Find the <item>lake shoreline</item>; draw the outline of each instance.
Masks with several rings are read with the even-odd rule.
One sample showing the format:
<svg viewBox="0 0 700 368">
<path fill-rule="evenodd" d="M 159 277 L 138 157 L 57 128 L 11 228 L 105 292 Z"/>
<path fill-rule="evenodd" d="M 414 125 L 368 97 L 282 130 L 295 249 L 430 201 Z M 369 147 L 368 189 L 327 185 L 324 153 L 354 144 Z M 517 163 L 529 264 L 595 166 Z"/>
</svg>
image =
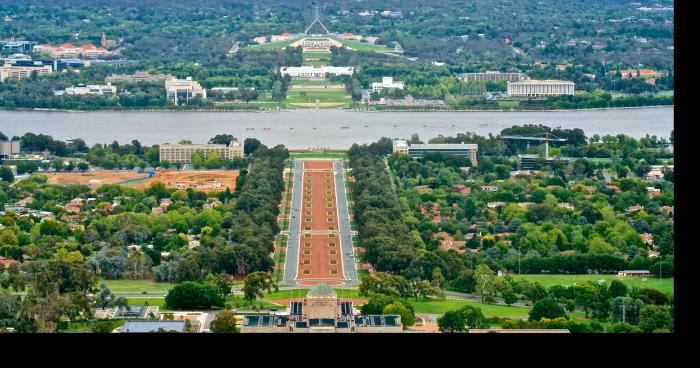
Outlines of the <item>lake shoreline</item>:
<svg viewBox="0 0 700 368">
<path fill-rule="evenodd" d="M 592 111 L 621 110 L 640 109 L 663 108 L 674 108 L 674 105 L 653 105 L 651 106 L 613 107 L 595 108 L 535 110 L 536 109 L 518 110 L 509 109 L 507 110 L 476 110 L 466 109 L 412 110 L 377 110 L 355 109 L 300 109 L 296 108 L 292 109 L 272 109 L 268 110 L 252 109 L 190 109 L 186 110 L 178 109 L 144 109 L 140 110 L 136 109 L 122 110 L 113 109 L 89 110 L 56 109 L 42 108 L 26 108 L 8 109 L 0 108 L 0 111 L 35 112 L 52 112 L 75 113 L 98 113 L 103 112 L 116 113 L 152 112 L 167 113 L 173 112 L 180 113 L 205 112 L 209 113 L 213 112 L 232 113 L 238 112 L 245 113 L 278 113 L 300 111 L 308 112 L 311 111 L 326 111 L 331 110 L 348 112 L 371 113 L 438 113 L 481 112 L 516 113 L 539 112 L 569 112 Z"/>
</svg>

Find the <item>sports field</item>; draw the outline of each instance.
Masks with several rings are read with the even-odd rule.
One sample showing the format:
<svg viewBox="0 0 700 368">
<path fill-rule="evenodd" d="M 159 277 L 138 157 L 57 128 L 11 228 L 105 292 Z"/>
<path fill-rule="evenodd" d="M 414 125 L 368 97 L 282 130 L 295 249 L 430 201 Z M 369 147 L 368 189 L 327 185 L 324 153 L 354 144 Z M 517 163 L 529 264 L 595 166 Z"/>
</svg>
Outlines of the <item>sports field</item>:
<svg viewBox="0 0 700 368">
<path fill-rule="evenodd" d="M 617 280 L 621 281 L 628 287 L 654 288 L 666 293 L 673 293 L 674 285 L 674 278 L 666 278 L 662 279 L 650 277 L 649 278 L 633 277 L 620 278 L 616 275 L 607 274 L 603 275 L 552 275 L 532 274 L 534 275 L 510 275 L 516 280 L 524 279 L 533 282 L 537 281 L 544 286 L 549 287 L 554 285 L 571 286 L 577 283 L 583 283 L 587 281 L 600 282 L 600 280 L 606 280 L 602 282 L 609 283 L 613 280 Z"/>
<path fill-rule="evenodd" d="M 157 172 L 151 179 L 136 181 L 129 184 L 132 187 L 143 190 L 151 184 L 155 182 L 160 182 L 169 188 L 187 189 L 190 188 L 201 191 L 209 192 L 210 191 L 224 191 L 228 186 L 232 193 L 235 189 L 236 178 L 240 175 L 238 170 L 204 170 L 182 171 L 165 170 Z"/>
<path fill-rule="evenodd" d="M 47 174 L 48 182 L 50 184 L 65 185 L 86 185 L 92 188 L 96 188 L 106 184 L 118 184 L 137 179 L 144 179 L 148 177 L 148 174 L 138 173 L 132 170 L 125 171 L 107 170 L 98 171 L 83 173 L 57 173 Z"/>
</svg>

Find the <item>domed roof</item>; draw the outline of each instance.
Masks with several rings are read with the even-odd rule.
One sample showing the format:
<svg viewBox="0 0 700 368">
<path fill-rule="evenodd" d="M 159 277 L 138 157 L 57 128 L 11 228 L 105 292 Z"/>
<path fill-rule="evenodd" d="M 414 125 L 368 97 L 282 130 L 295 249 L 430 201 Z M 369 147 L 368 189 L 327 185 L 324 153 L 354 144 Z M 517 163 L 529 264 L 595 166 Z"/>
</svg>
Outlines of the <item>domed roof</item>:
<svg viewBox="0 0 700 368">
<path fill-rule="evenodd" d="M 307 295 L 308 296 L 324 296 L 335 295 L 334 291 L 331 287 L 324 283 L 320 283 L 312 287 L 309 291 Z"/>
</svg>

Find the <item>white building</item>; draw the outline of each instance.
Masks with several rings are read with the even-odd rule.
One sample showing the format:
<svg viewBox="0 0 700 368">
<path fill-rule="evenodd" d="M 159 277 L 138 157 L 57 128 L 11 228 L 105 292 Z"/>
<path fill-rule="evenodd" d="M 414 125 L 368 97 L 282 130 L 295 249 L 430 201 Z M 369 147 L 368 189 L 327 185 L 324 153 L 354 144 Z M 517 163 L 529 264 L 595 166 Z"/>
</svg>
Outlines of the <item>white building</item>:
<svg viewBox="0 0 700 368">
<path fill-rule="evenodd" d="M 553 96 L 554 95 L 574 95 L 574 82 L 569 81 L 549 80 L 524 80 L 512 82 L 510 80 L 507 85 L 507 92 L 509 96 L 520 97 Z"/>
<path fill-rule="evenodd" d="M 191 98 L 197 95 L 201 95 L 202 98 L 206 98 L 206 90 L 196 81 L 192 80 L 191 76 L 183 80 L 174 78 L 170 80 L 165 80 L 165 86 L 167 93 L 167 98 L 175 103 L 183 99 L 187 101 Z"/>
<path fill-rule="evenodd" d="M 461 143 L 453 144 L 410 144 L 404 140 L 394 140 L 393 145 L 392 152 L 411 155 L 415 159 L 421 158 L 426 153 L 438 153 L 468 157 L 470 160 L 473 166 L 478 166 L 477 158 L 478 144 L 472 144 Z"/>
<path fill-rule="evenodd" d="M 83 95 L 87 94 L 106 95 L 115 95 L 117 91 L 116 86 L 112 86 L 110 82 L 106 85 L 91 85 L 79 84 L 75 86 L 70 87 L 65 89 L 65 94 L 70 95 Z"/>
<path fill-rule="evenodd" d="M 393 77 L 382 77 L 382 82 L 374 82 L 370 85 L 373 92 L 381 92 L 384 88 L 391 89 L 404 89 L 404 81 L 393 81 Z"/>
<path fill-rule="evenodd" d="M 302 66 L 300 67 L 281 67 L 280 72 L 282 76 L 289 75 L 292 77 L 301 78 L 325 78 L 326 74 L 343 75 L 352 75 L 354 71 L 354 67 L 342 67 L 324 66 L 320 67 L 308 66 Z"/>
</svg>

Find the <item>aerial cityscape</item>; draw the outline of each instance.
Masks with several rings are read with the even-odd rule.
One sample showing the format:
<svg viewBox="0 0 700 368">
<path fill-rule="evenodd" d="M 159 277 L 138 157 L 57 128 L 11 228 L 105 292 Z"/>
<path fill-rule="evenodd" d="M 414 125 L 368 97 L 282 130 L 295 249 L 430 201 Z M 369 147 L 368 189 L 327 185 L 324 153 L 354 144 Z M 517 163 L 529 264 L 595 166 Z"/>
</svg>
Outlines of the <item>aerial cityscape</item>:
<svg viewBox="0 0 700 368">
<path fill-rule="evenodd" d="M 133 0 L 17 0 L 0 2 L 0 330 L 5 333 L 523 333 L 527 334 L 674 333 L 674 2 L 665 0 L 598 0 L 592 4 L 570 0 L 319 1 Z"/>
</svg>

